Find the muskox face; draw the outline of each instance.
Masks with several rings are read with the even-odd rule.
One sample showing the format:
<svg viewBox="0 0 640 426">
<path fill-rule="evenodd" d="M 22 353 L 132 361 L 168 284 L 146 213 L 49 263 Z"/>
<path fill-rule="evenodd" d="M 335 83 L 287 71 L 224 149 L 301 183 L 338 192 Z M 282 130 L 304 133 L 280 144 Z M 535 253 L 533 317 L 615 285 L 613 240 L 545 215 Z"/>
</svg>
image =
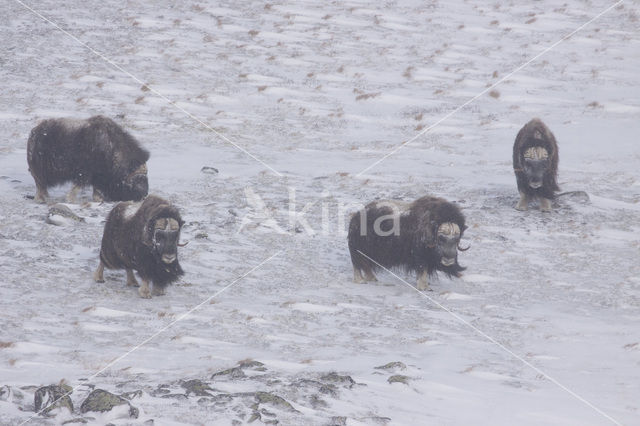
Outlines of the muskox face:
<svg viewBox="0 0 640 426">
<path fill-rule="evenodd" d="M 544 175 L 549 168 L 550 164 L 549 154 L 545 148 L 538 146 L 527 149 L 524 154 L 523 170 L 529 186 L 534 189 L 537 189 L 543 186 Z"/>
<path fill-rule="evenodd" d="M 135 170 L 124 179 L 120 187 L 119 199 L 126 200 L 131 200 L 138 201 L 147 196 L 148 192 L 147 165 L 143 164 Z"/>
<path fill-rule="evenodd" d="M 461 236 L 461 230 L 457 223 L 447 222 L 439 225 L 437 229 L 436 245 L 435 249 L 442 265 L 447 267 L 452 266 L 457 262 L 458 247 Z"/>
<path fill-rule="evenodd" d="M 160 218 L 155 221 L 153 232 L 153 250 L 156 256 L 165 264 L 170 264 L 177 261 L 177 250 L 180 234 L 180 225 L 177 220 L 170 218 Z"/>
</svg>

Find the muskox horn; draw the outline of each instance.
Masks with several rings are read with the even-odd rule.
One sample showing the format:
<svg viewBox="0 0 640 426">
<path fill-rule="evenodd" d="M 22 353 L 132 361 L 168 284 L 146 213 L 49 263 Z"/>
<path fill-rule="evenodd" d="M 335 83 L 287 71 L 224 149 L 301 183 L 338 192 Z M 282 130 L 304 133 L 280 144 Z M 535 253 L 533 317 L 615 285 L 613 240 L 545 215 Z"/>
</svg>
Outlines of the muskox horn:
<svg viewBox="0 0 640 426">
<path fill-rule="evenodd" d="M 546 159 L 550 156 L 549 155 L 548 151 L 543 147 L 537 146 L 535 147 L 531 147 L 526 150 L 523 155 L 525 159 L 539 160 Z"/>
<path fill-rule="evenodd" d="M 450 222 L 446 222 L 441 224 L 438 228 L 437 233 L 443 235 L 449 236 L 454 235 L 460 235 L 460 227 L 455 223 Z"/>
<path fill-rule="evenodd" d="M 136 175 L 141 174 L 146 175 L 148 171 L 146 163 L 145 163 L 141 165 L 130 174 L 132 175 Z"/>
<path fill-rule="evenodd" d="M 182 247 L 184 247 L 188 245 L 189 243 L 189 241 L 182 243 L 177 243 L 177 246 Z"/>
<path fill-rule="evenodd" d="M 464 248 L 462 248 L 458 243 L 457 249 L 461 251 L 466 251 L 470 248 L 470 244 L 468 247 Z"/>
</svg>

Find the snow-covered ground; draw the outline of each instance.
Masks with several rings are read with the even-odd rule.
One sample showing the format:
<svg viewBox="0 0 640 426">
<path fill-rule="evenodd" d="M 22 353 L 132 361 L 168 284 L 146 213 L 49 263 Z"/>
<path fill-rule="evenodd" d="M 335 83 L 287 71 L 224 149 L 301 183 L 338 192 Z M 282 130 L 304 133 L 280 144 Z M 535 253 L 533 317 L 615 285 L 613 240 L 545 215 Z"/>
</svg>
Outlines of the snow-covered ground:
<svg viewBox="0 0 640 426">
<path fill-rule="evenodd" d="M 624 2 L 362 175 L 358 173 L 610 6 L 614 1 L 517 2 L 421 1 L 260 2 L 32 1 L 27 4 L 59 26 L 44 21 L 16 0 L 3 1 L 0 28 L 0 387 L 0 424 L 20 424 L 34 415 L 33 394 L 37 387 L 65 381 L 76 388 L 71 397 L 77 407 L 92 386 L 116 393 L 143 390 L 130 402 L 141 410 L 139 419 L 115 420 L 94 416 L 93 423 L 220 424 L 277 420 L 282 424 L 532 424 L 587 425 L 640 423 L 640 154 L 640 13 L 638 1 Z M 40 119 L 59 116 L 86 117 L 96 114 L 112 117 L 133 133 L 152 153 L 148 171 L 152 191 L 178 204 L 186 221 L 180 258 L 187 275 L 164 296 L 145 301 L 125 285 L 124 271 L 107 271 L 105 285 L 93 282 L 104 218 L 114 204 L 69 205 L 85 222 L 59 227 L 44 223 L 48 208 L 27 198 L 36 192 L 26 164 L 26 139 Z M 358 205 L 380 197 L 411 200 L 429 192 L 460 203 L 470 225 L 460 263 L 468 268 L 462 279 L 434 281 L 428 296 L 460 317 L 467 325 L 391 275 L 380 274 L 378 283 L 353 284 L 343 222 Z M 547 123 L 559 141 L 561 190 L 588 192 L 590 203 L 561 196 L 552 214 L 516 211 L 517 193 L 511 163 L 512 143 L 519 128 L 535 115 Z M 114 360 L 235 281 L 233 285 L 115 364 Z M 214 389 L 199 397 L 185 391 L 184 380 L 199 379 Z M 289 224 L 289 211 L 315 202 L 304 216 L 314 234 L 301 222 Z M 82 415 L 63 413 L 54 418 L 34 417 L 28 424 L 56 424 Z M 251 358 L 265 365 L 215 375 Z M 271 170 L 217 135 L 212 129 L 269 165 Z M 52 191 L 54 201 L 62 202 L 68 186 Z M 290 405 L 263 397 L 255 391 L 283 397 Z M 202 173 L 204 166 L 219 168 L 219 174 Z M 239 279 L 274 254 L 271 260 Z"/>
</svg>

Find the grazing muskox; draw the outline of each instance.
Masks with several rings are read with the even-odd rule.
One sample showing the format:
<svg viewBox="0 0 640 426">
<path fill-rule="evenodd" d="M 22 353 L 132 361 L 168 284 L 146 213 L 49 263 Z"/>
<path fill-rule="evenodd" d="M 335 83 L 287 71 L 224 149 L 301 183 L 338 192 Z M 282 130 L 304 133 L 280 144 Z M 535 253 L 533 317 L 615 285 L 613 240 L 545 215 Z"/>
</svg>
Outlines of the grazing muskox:
<svg viewBox="0 0 640 426">
<path fill-rule="evenodd" d="M 95 282 L 104 282 L 103 275 L 104 267 L 111 269 L 127 269 L 127 286 L 138 286 L 133 270 L 137 271 L 142 281 L 139 291 L 140 297 L 151 298 L 149 282 L 153 282 L 153 295 L 163 295 L 167 286 L 184 274 L 178 261 L 177 250 L 179 243 L 180 232 L 183 222 L 177 208 L 162 198 L 151 195 L 141 202 L 122 202 L 117 204 L 108 215 L 103 236 L 100 254 L 100 263 L 94 275 Z"/>
<path fill-rule="evenodd" d="M 35 200 L 39 202 L 45 202 L 48 195 L 48 188 L 71 181 L 74 185 L 67 196 L 67 201 L 74 202 L 77 192 L 82 187 L 92 185 L 94 200 L 98 201 L 104 198 L 111 201 L 140 200 L 148 194 L 147 163 L 150 153 L 142 148 L 133 136 L 128 133 L 112 120 L 102 116 L 95 116 L 85 120 L 65 119 L 50 119 L 42 121 L 31 131 L 27 146 L 27 161 L 37 189 Z"/>
<path fill-rule="evenodd" d="M 555 137 L 548 128 L 541 120 L 534 118 L 523 127 L 518 133 L 513 146 L 513 166 L 517 181 L 517 185 L 520 195 L 520 199 L 515 209 L 523 211 L 528 209 L 529 198 L 540 198 L 540 207 L 542 211 L 551 211 L 551 201 L 554 197 L 554 193 L 559 190 L 557 183 L 558 149 Z"/>
<path fill-rule="evenodd" d="M 457 259 L 458 249 L 464 250 L 458 245 L 465 229 L 465 218 L 457 206 L 441 198 L 425 196 L 411 203 L 389 200 L 372 202 L 363 209 L 352 216 L 349 227 L 348 244 L 354 271 L 354 282 L 376 281 L 374 271 L 381 268 L 400 268 L 407 272 L 417 272 L 417 288 L 421 290 L 428 289 L 428 276 L 439 270 L 450 276 L 459 277 L 464 268 L 459 265 Z"/>
</svg>

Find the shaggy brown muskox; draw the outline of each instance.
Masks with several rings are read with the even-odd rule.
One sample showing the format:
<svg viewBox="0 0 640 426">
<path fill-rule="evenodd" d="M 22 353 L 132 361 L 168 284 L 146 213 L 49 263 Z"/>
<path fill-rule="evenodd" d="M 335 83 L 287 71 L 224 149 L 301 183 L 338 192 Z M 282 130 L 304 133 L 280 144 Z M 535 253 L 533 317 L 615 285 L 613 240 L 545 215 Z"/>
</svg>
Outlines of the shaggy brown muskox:
<svg viewBox="0 0 640 426">
<path fill-rule="evenodd" d="M 354 270 L 354 282 L 376 281 L 374 271 L 381 268 L 400 268 L 407 272 L 417 272 L 417 288 L 421 290 L 428 289 L 428 276 L 439 270 L 450 276 L 459 277 L 464 268 L 459 265 L 457 259 L 457 249 L 466 250 L 458 246 L 465 229 L 465 218 L 457 206 L 441 198 L 426 196 L 409 203 L 392 200 L 377 201 L 369 204 L 362 210 L 353 215 L 350 222 L 348 236 L 348 243 Z"/>
<path fill-rule="evenodd" d="M 92 185 L 96 202 L 104 198 L 113 201 L 139 200 L 148 194 L 148 186 L 146 162 L 149 158 L 149 152 L 142 148 L 136 140 L 111 119 L 101 116 L 95 116 L 85 120 L 65 119 L 50 119 L 42 121 L 31 131 L 27 146 L 27 161 L 37 189 L 35 200 L 39 202 L 45 202 L 48 195 L 48 188 L 71 181 L 74 185 L 67 196 L 68 202 L 75 202 L 76 194 L 81 187 Z"/>
<path fill-rule="evenodd" d="M 534 118 L 523 127 L 518 133 L 513 146 L 513 166 L 517 181 L 517 185 L 520 195 L 520 199 L 515 209 L 523 211 L 528 209 L 529 198 L 540 198 L 540 207 L 542 211 L 551 211 L 551 202 L 559 188 L 557 184 L 558 152 L 557 144 L 554 136 L 548 128 L 541 120 Z"/>
<path fill-rule="evenodd" d="M 122 202 L 117 204 L 108 215 L 103 236 L 100 254 L 100 263 L 94 275 L 95 282 L 104 282 L 103 275 L 104 267 L 111 269 L 126 269 L 128 286 L 139 286 L 132 271 L 137 270 L 143 284 L 139 289 L 140 297 L 150 298 L 149 280 L 153 283 L 153 294 L 158 295 L 164 294 L 166 287 L 184 274 L 178 261 L 177 252 L 181 229 L 183 222 L 177 208 L 162 198 L 150 195 L 142 202 Z"/>
</svg>

